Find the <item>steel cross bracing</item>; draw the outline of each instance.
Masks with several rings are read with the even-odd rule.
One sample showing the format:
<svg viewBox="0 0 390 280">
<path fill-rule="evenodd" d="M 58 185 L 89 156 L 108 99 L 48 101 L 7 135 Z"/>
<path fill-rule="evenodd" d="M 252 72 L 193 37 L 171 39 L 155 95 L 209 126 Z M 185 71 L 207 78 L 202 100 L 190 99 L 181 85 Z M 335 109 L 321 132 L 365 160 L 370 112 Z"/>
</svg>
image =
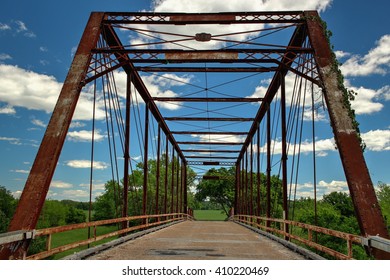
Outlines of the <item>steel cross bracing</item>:
<svg viewBox="0 0 390 280">
<path fill-rule="evenodd" d="M 131 125 L 132 95 L 140 96 L 144 102 L 143 133 L 143 197 L 142 218 L 153 213 L 148 213 L 148 158 L 153 149 L 152 141 L 156 141 L 157 179 L 155 205 L 156 215 L 178 212 L 190 213 L 187 204 L 187 166 L 235 166 L 235 214 L 252 215 L 260 213 L 259 202 L 254 202 L 255 190 L 259 201 L 260 167 L 260 150 L 266 155 L 265 165 L 266 173 L 266 225 L 270 226 L 271 214 L 271 134 L 276 135 L 271 128 L 271 114 L 278 115 L 281 144 L 280 166 L 281 170 L 284 220 L 289 220 L 287 191 L 288 177 L 288 138 L 292 131 L 288 123 L 286 77 L 293 75 L 301 80 L 293 85 L 302 92 L 315 87 L 323 94 L 338 148 L 363 236 L 376 235 L 389 239 L 359 143 L 356 130 L 352 126 L 347 110 L 341 106 L 340 89 L 336 86 L 337 74 L 332 66 L 333 60 L 331 49 L 318 13 L 314 11 L 293 11 L 289 12 L 250 12 L 194 14 L 186 13 L 166 13 L 100 12 L 92 13 L 81 40 L 28 179 L 9 230 L 31 230 L 35 228 L 52 179 L 81 90 L 86 85 L 101 79 L 105 82 L 122 74 L 126 76 L 125 90 L 126 114 L 124 159 L 127 164 L 132 161 L 129 141 L 134 129 Z M 29 245 L 29 241 L 20 241 L 3 247 L 0 254 L 1 258 L 22 258 Z M 178 94 L 172 94 L 172 88 L 186 85 L 186 89 Z M 378 258 L 389 258 L 388 254 L 374 250 L 373 254 Z M 160 93 L 156 86 L 159 81 L 161 87 L 171 87 Z M 150 132 L 154 125 L 159 129 L 154 138 Z M 265 88 L 264 92 L 253 94 L 253 90 Z M 127 165 L 124 170 L 127 183 L 129 170 Z M 123 192 L 127 195 L 129 185 L 125 183 Z M 252 92 L 243 91 L 249 85 L 253 86 Z M 127 201 L 122 215 L 127 216 Z M 160 162 L 164 162 L 164 170 L 160 170 Z M 279 104 L 279 114 L 273 104 Z M 159 192 L 166 196 L 160 201 Z M 287 222 L 284 227 L 285 232 L 289 231 Z"/>
</svg>

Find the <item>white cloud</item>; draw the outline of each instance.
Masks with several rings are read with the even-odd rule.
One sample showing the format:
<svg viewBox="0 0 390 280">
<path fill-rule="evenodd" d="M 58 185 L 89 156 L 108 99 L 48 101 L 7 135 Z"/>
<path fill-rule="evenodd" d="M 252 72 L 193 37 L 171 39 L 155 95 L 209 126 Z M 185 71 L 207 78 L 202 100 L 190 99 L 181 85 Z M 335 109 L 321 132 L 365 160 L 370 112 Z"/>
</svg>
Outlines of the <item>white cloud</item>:
<svg viewBox="0 0 390 280">
<path fill-rule="evenodd" d="M 201 141 L 199 142 L 214 142 L 212 143 L 221 142 L 229 142 L 236 143 L 243 142 L 245 141 L 245 137 L 241 136 L 242 137 L 235 135 L 211 135 L 208 134 L 204 135 L 192 135 L 192 137 L 197 138 Z"/>
<path fill-rule="evenodd" d="M 360 86 L 359 88 L 352 86 L 348 86 L 349 82 L 346 82 L 348 89 L 355 91 L 357 94 L 354 100 L 351 101 L 351 105 L 354 110 L 356 114 L 360 115 L 361 114 L 370 114 L 375 113 L 381 111 L 384 107 L 383 103 L 378 102 L 383 95 L 384 97 L 389 88 L 388 86 L 382 88 L 378 90 L 370 89 Z"/>
<path fill-rule="evenodd" d="M 366 145 L 368 150 L 373 151 L 379 152 L 386 151 L 390 151 L 390 130 L 373 130 L 365 133 L 362 133 L 361 136 L 363 139 Z"/>
<path fill-rule="evenodd" d="M 73 121 L 72 122 L 70 125 L 70 128 L 81 128 L 86 126 L 86 124 L 81 122 Z"/>
<path fill-rule="evenodd" d="M 318 139 L 315 141 L 316 155 L 320 157 L 327 156 L 328 152 L 335 151 L 335 142 L 333 138 L 328 138 L 330 139 L 326 139 L 318 140 Z M 296 152 L 300 149 L 300 152 L 304 154 L 312 153 L 313 151 L 313 142 L 310 140 L 306 140 L 301 143 L 300 148 L 298 145 L 300 144 L 295 145 L 291 143 L 287 143 L 288 151 L 289 154 L 292 154 L 294 150 L 294 147 Z M 280 140 L 274 141 L 273 139 L 271 147 L 275 147 L 272 149 L 274 150 L 274 154 L 281 154 L 282 152 L 282 143 Z M 260 151 L 266 151 L 266 146 L 262 146 Z"/>
<path fill-rule="evenodd" d="M 69 137 L 69 140 L 76 142 L 90 142 L 92 139 L 92 131 L 82 130 L 78 131 L 74 131 L 68 132 L 67 136 Z M 100 134 L 100 132 L 98 129 L 94 134 L 94 140 L 98 142 L 103 140 L 104 138 L 104 136 Z"/>
<path fill-rule="evenodd" d="M 36 36 L 32 31 L 28 29 L 25 23 L 19 20 L 14 21 L 14 22 L 16 25 L 16 32 L 19 33 L 23 33 L 24 36 L 32 38 L 36 37 Z"/>
<path fill-rule="evenodd" d="M 66 190 L 61 194 L 67 198 L 71 199 L 78 198 L 85 198 L 89 197 L 89 192 L 88 192 L 84 190 Z"/>
<path fill-rule="evenodd" d="M 57 188 L 72 188 L 73 186 L 72 184 L 65 182 L 61 181 L 57 181 L 55 180 L 51 182 L 50 187 Z"/>
<path fill-rule="evenodd" d="M 51 113 L 56 103 L 63 84 L 58 82 L 55 77 L 37 73 L 23 69 L 17 66 L 1 64 L 0 67 L 0 101 L 6 103 L 10 106 L 28 108 L 26 109 L 44 111 L 47 113 Z M 92 119 L 93 96 L 92 96 L 90 88 L 86 87 L 80 96 L 73 119 L 76 120 L 88 120 Z M 96 110 L 96 119 L 104 119 L 105 115 L 102 103 L 98 103 Z"/>
<path fill-rule="evenodd" d="M 338 192 L 349 193 L 348 185 L 346 181 L 333 180 L 329 182 L 322 180 L 321 180 L 316 184 L 317 192 L 317 199 L 321 199 L 323 195 L 326 195 L 332 192 Z M 297 190 L 296 194 L 297 198 L 303 197 L 307 197 L 314 198 L 314 185 L 311 181 L 306 183 L 296 185 L 297 189 Z"/>
<path fill-rule="evenodd" d="M 9 60 L 13 58 L 8 54 L 4 53 L 0 53 L 0 61 Z"/>
<path fill-rule="evenodd" d="M 339 59 L 350 56 L 351 54 L 347 52 L 341 51 L 335 51 L 336 58 Z"/>
<path fill-rule="evenodd" d="M 12 28 L 7 24 L 0 23 L 0 30 L 2 31 L 6 30 L 10 30 Z"/>
<path fill-rule="evenodd" d="M 66 162 L 66 165 L 73 168 L 90 168 L 91 166 L 91 161 L 87 160 L 71 160 Z M 100 170 L 104 170 L 105 169 L 109 166 L 107 163 L 99 161 L 94 161 L 93 165 L 94 169 Z"/>
<path fill-rule="evenodd" d="M 10 143 L 10 144 L 17 145 L 21 145 L 20 139 L 19 138 L 7 137 L 1 137 L 0 135 L 0 141 L 6 141 Z"/>
<path fill-rule="evenodd" d="M 154 12 L 191 12 L 195 13 L 208 12 L 222 12 L 245 11 L 259 11 L 292 10 L 311 10 L 315 9 L 321 11 L 326 10 L 332 2 L 332 0 L 323 0 L 301 1 L 279 0 L 254 0 L 250 1 L 234 0 L 229 0 L 228 2 L 217 0 L 199 0 L 195 1 L 191 0 L 183 0 L 179 1 L 173 0 L 154 0 Z"/>
<path fill-rule="evenodd" d="M 28 170 L 22 170 L 18 169 L 16 170 L 11 170 L 11 172 L 19 173 L 24 174 L 28 174 L 31 172 Z"/>
<path fill-rule="evenodd" d="M 93 183 L 92 186 L 93 190 L 104 190 L 105 188 L 105 183 Z M 88 189 L 90 188 L 90 184 L 88 183 L 84 183 L 86 184 L 80 184 L 79 186 L 84 188 L 88 188 Z"/>
<path fill-rule="evenodd" d="M 9 106 L 5 106 L 5 107 L 0 108 L 0 114 L 7 114 L 12 115 L 16 113 L 15 109 L 13 107 Z"/>
<path fill-rule="evenodd" d="M 37 119 L 34 119 L 30 122 L 33 124 L 40 127 L 46 128 L 46 124 L 42 121 Z"/>
<path fill-rule="evenodd" d="M 333 0 L 292 1 L 288 0 L 253 0 L 249 1 L 235 0 L 229 0 L 228 5 L 225 1 L 217 0 L 184 0 L 180 1 L 174 0 L 155 0 L 152 7 L 153 12 L 181 12 L 194 13 L 217 12 L 232 12 L 241 11 L 245 12 L 254 11 L 303 10 L 318 10 L 322 12 L 328 8 Z M 152 31 L 158 31 L 177 34 L 193 35 L 205 32 L 213 35 L 234 33 L 237 32 L 248 31 L 256 29 L 253 25 L 247 24 L 241 24 L 239 25 L 224 25 L 222 29 L 220 25 L 199 25 L 177 26 L 161 26 L 149 25 L 147 28 Z M 220 48 L 227 43 L 221 41 L 213 40 L 206 42 L 200 42 L 193 40 L 181 42 L 173 44 L 167 43 L 160 46 L 179 48 L 183 46 L 198 49 Z M 223 38 L 238 41 L 244 41 L 252 37 L 256 36 L 261 32 L 257 31 L 252 33 L 229 35 Z M 132 35 L 129 43 L 142 44 L 154 39 L 147 38 L 145 35 L 150 33 L 143 31 L 144 34 Z M 168 35 L 166 34 L 156 34 L 165 41 L 181 39 L 188 39 L 188 37 Z M 151 36 L 157 36 L 154 32 Z"/>
<path fill-rule="evenodd" d="M 343 64 L 340 68 L 345 76 L 368 76 L 372 74 L 384 74 L 388 73 L 390 62 L 390 34 L 388 34 L 383 36 L 376 42 L 376 46 L 363 56 L 358 55 L 354 55 L 345 62 Z"/>
<path fill-rule="evenodd" d="M 48 48 L 46 47 L 42 46 L 38 49 L 42 52 L 47 52 L 48 50 Z"/>
</svg>

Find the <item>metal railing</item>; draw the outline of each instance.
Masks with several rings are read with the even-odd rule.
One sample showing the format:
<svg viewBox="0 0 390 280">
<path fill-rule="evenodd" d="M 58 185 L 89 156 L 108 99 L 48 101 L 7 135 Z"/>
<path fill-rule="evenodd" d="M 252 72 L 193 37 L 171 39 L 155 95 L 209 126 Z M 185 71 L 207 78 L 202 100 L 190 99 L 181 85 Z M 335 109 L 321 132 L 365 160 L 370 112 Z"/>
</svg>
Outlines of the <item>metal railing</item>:
<svg viewBox="0 0 390 280">
<path fill-rule="evenodd" d="M 193 217 L 187 214 L 181 213 L 173 213 L 169 214 L 151 215 L 136 216 L 112 219 L 74 224 L 50 228 L 33 230 L 31 231 L 22 231 L 8 232 L 0 235 L 0 246 L 4 244 L 31 239 L 33 240 L 39 237 L 46 236 L 46 247 L 44 251 L 26 257 L 26 259 L 34 259 L 32 260 L 44 259 L 50 256 L 99 241 L 112 237 L 123 235 L 132 232 L 159 226 L 177 221 L 188 220 L 193 220 Z M 85 228 L 92 228 L 91 233 L 91 238 L 52 248 L 52 238 L 53 234 Z M 97 236 L 97 228 L 96 227 L 127 223 L 127 226 L 121 229 Z M 133 226 L 129 226 L 129 222 L 138 220 L 140 224 Z M 155 221 L 150 222 L 151 218 Z"/>
<path fill-rule="evenodd" d="M 364 237 L 357 235 L 338 231 L 294 221 L 279 219 L 245 215 L 232 215 L 230 220 L 248 225 L 252 227 L 260 229 L 266 232 L 279 235 L 290 240 L 295 240 L 314 249 L 339 259 L 353 259 L 353 244 L 358 244 L 370 248 L 374 248 L 388 252 L 390 252 L 390 240 L 376 236 L 370 236 Z M 347 254 L 342 253 L 320 244 L 315 241 L 314 233 L 319 233 L 345 240 L 347 250 Z M 295 226 L 308 232 L 306 238 L 298 236 L 286 231 L 286 225 Z M 270 223 L 278 224 L 275 228 L 266 225 Z"/>
</svg>

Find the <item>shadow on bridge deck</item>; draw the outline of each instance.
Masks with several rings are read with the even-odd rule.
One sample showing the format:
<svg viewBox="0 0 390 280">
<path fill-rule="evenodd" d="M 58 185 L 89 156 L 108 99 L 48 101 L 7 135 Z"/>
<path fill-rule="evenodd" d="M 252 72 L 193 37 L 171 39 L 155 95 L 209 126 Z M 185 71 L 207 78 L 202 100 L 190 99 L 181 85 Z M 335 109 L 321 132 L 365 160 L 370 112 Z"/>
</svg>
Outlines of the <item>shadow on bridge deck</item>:
<svg viewBox="0 0 390 280">
<path fill-rule="evenodd" d="M 87 259 L 108 260 L 202 260 L 208 259 L 212 260 L 225 259 L 235 260 L 240 259 L 294 260 L 295 259 L 304 259 L 303 256 L 288 249 L 282 245 L 256 233 L 246 228 L 232 222 L 190 221 L 186 221 L 147 235 L 137 239 L 126 242 L 120 245 L 97 254 Z"/>
</svg>

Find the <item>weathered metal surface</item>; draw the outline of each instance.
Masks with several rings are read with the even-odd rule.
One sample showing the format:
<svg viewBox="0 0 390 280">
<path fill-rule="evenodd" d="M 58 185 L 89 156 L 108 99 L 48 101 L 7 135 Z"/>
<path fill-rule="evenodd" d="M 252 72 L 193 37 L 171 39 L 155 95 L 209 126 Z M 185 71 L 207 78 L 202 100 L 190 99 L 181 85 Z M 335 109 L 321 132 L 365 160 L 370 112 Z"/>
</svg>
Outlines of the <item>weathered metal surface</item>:
<svg viewBox="0 0 390 280">
<path fill-rule="evenodd" d="M 381 211 L 363 154 L 358 137 L 357 133 L 353 126 L 352 121 L 344 104 L 344 97 L 339 85 L 339 81 L 335 64 L 324 30 L 317 12 L 306 12 L 309 37 L 311 44 L 316 51 L 315 57 L 323 83 L 323 90 L 336 142 L 348 184 L 348 185 L 361 231 L 363 235 L 377 235 L 389 239 L 389 235 Z M 390 259 L 390 254 L 374 250 L 373 253 L 376 258 Z"/>
<path fill-rule="evenodd" d="M 237 145 L 239 146 L 243 144 L 244 143 L 236 142 L 215 142 L 205 142 L 187 141 L 179 141 L 176 143 L 186 145 Z"/>
<path fill-rule="evenodd" d="M 254 118 L 226 118 L 228 117 L 222 118 L 214 118 L 208 117 L 210 118 L 204 117 L 165 117 L 164 120 L 171 121 L 218 121 L 237 122 L 245 122 L 249 121 L 249 122 L 254 120 Z"/>
<path fill-rule="evenodd" d="M 170 102 L 222 102 L 220 103 L 227 102 L 249 102 L 247 103 L 254 102 L 260 102 L 264 99 L 262 98 L 206 98 L 186 97 L 153 97 L 154 102 L 155 101 Z"/>
<path fill-rule="evenodd" d="M 165 59 L 170 61 L 173 60 L 197 60 L 195 61 L 204 60 L 234 60 L 238 59 L 238 53 L 228 52 L 227 53 L 223 52 L 213 51 L 203 52 L 196 52 L 192 51 L 194 52 L 172 53 L 166 53 L 165 55 Z"/>
<path fill-rule="evenodd" d="M 302 11 L 290 11 L 286 12 L 280 11 L 270 11 L 266 12 L 253 12 L 207 13 L 159 13 L 137 12 L 111 12 L 107 13 L 107 18 L 106 23 L 117 24 L 155 24 L 164 25 L 207 24 L 235 24 L 266 23 L 270 24 L 281 23 L 299 23 L 303 22 L 303 15 Z"/>
<path fill-rule="evenodd" d="M 17 208 L 8 230 L 13 231 L 22 229 L 27 230 L 34 229 L 36 225 L 48 191 L 66 136 L 78 99 L 82 86 L 82 82 L 89 65 L 91 55 L 91 51 L 95 46 L 100 33 L 100 25 L 103 19 L 104 13 L 95 13 L 91 15 L 80 42 L 80 43 L 65 81 L 39 149 L 18 204 Z M 17 258 L 21 258 L 28 247 L 29 242 L 27 241 L 4 247 L 0 252 L 0 259 Z"/>
</svg>

